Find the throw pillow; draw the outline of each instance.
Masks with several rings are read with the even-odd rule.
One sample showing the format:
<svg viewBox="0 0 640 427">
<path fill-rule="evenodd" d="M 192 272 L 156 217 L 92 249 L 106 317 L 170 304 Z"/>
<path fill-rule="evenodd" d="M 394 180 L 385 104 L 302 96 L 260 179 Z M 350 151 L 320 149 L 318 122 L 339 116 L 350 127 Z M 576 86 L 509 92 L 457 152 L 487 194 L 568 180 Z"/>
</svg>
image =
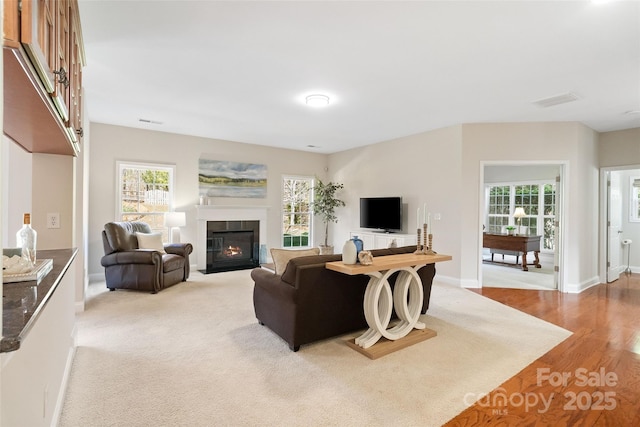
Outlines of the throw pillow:
<svg viewBox="0 0 640 427">
<path fill-rule="evenodd" d="M 162 240 L 162 233 L 147 233 L 135 232 L 136 236 L 138 240 L 138 247 L 141 249 L 152 249 L 164 254 L 164 246 Z"/>
<path fill-rule="evenodd" d="M 271 252 L 271 256 L 275 265 L 275 274 L 279 275 L 283 274 L 290 259 L 303 256 L 315 255 L 319 255 L 319 248 L 314 248 L 302 250 L 278 249 L 273 248 L 269 251 Z"/>
</svg>

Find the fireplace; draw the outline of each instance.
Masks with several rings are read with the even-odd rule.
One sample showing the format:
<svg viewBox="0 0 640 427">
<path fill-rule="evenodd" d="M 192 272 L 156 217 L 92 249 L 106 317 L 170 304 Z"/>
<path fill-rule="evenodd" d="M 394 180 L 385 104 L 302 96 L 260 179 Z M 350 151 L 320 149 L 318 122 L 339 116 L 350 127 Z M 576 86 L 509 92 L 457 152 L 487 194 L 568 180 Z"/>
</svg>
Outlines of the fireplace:
<svg viewBox="0 0 640 427">
<path fill-rule="evenodd" d="M 257 227 L 252 225 L 254 232 L 254 248 L 259 244 L 263 249 L 268 246 L 268 239 L 267 235 L 268 225 L 268 206 L 235 206 L 213 205 L 198 205 L 196 208 L 197 230 L 194 248 L 196 263 L 192 266 L 200 272 L 207 272 L 207 264 L 209 241 L 208 239 L 209 235 L 208 230 L 211 222 L 232 223 L 244 222 L 245 223 L 258 223 Z M 254 259 L 259 261 L 259 256 L 254 251 L 252 255 Z M 226 226 L 218 230 L 223 232 Z M 233 228 L 232 231 L 238 231 Z"/>
<path fill-rule="evenodd" d="M 199 271 L 207 273 L 254 268 L 259 266 L 260 231 L 260 221 L 239 221 L 207 221 L 206 238 L 206 268 Z"/>
</svg>

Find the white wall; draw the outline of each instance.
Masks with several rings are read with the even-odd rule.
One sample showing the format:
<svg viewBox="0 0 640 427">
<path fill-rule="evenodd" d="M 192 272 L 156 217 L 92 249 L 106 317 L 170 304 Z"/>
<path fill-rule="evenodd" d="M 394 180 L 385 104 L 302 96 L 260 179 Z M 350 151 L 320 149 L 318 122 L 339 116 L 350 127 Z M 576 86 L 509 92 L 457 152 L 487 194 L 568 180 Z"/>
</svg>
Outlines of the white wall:
<svg viewBox="0 0 640 427">
<path fill-rule="evenodd" d="M 598 150 L 599 162 L 599 167 L 610 167 L 640 164 L 640 127 L 637 128 L 603 133 L 599 136 Z"/>
<path fill-rule="evenodd" d="M 435 251 L 453 255 L 453 260 L 438 265 L 438 276 L 442 279 L 455 281 L 464 286 L 477 286 L 479 279 L 481 216 L 479 208 L 482 191 L 480 168 L 483 161 L 527 161 L 552 164 L 568 163 L 567 226 L 566 232 L 568 258 L 566 264 L 565 281 L 569 290 L 577 290 L 597 282 L 597 195 L 596 132 L 576 123 L 515 123 L 511 124 L 466 124 L 437 130 L 330 155 L 329 172 L 332 180 L 344 183 L 347 206 L 339 213 L 340 222 L 332 227 L 334 245 L 340 245 L 348 236 L 348 232 L 358 226 L 357 199 L 362 196 L 401 195 L 408 206 L 409 233 L 414 229 L 416 208 L 426 201 L 428 211 L 442 214 L 442 221 L 432 221 Z"/>
<path fill-rule="evenodd" d="M 2 192 L 2 226 L 2 247 L 16 247 L 16 233 L 23 225 L 23 213 L 32 213 L 32 155 L 26 151 L 19 145 L 9 138 L 3 135 L 1 139 L 2 149 L 2 181 L 3 185 Z"/>
<path fill-rule="evenodd" d="M 70 156 L 49 154 L 32 154 L 33 168 L 33 178 L 32 201 L 33 206 L 32 225 L 38 234 L 37 249 L 60 249 L 73 247 L 74 221 L 74 157 Z M 60 228 L 46 228 L 47 213 L 60 213 Z"/>
<path fill-rule="evenodd" d="M 464 266 L 460 276 L 465 280 L 474 280 L 479 276 L 478 265 L 481 231 L 478 222 L 480 215 L 478 210 L 480 193 L 477 183 L 481 161 L 508 161 L 513 160 L 549 163 L 564 162 L 568 165 L 565 176 L 566 183 L 565 202 L 564 252 L 566 256 L 564 263 L 564 270 L 560 272 L 563 278 L 564 290 L 574 292 L 599 282 L 597 263 L 599 247 L 598 236 L 597 209 L 598 201 L 597 134 L 582 124 L 570 122 L 551 123 L 471 124 L 463 125 L 463 180 L 465 184 L 463 222 L 466 228 L 463 247 Z"/>
<path fill-rule="evenodd" d="M 339 222 L 330 226 L 330 238 L 336 248 L 341 248 L 351 231 L 359 229 L 359 197 L 402 196 L 405 209 L 404 233 L 416 233 L 416 210 L 426 202 L 428 211 L 432 213 L 433 246 L 435 251 L 451 255 L 454 260 L 438 264 L 438 277 L 458 281 L 461 264 L 460 241 L 461 237 L 460 222 L 460 212 L 461 200 L 458 196 L 462 190 L 460 166 L 461 149 L 460 126 L 454 126 L 329 155 L 329 173 L 332 181 L 343 183 L 345 187 L 342 194 L 347 206 L 337 211 Z M 440 213 L 442 218 L 439 222 L 433 219 L 434 213 Z"/>
<path fill-rule="evenodd" d="M 537 164 L 535 165 L 489 165 L 485 167 L 484 178 L 484 183 L 499 183 L 514 182 L 533 181 L 548 180 L 555 181 L 556 176 L 560 173 L 560 165 L 549 165 Z"/>
<path fill-rule="evenodd" d="M 89 275 L 93 279 L 104 278 L 104 271 L 99 259 L 104 255 L 101 237 L 104 224 L 115 219 L 116 178 L 115 165 L 117 160 L 172 164 L 176 164 L 175 209 L 187 213 L 187 226 L 181 229 L 181 241 L 194 244 L 194 253 L 191 257 L 192 266 L 196 261 L 196 206 L 199 202 L 198 189 L 198 160 L 203 156 L 211 159 L 266 164 L 268 169 L 267 199 L 235 198 L 214 198 L 213 204 L 239 206 L 269 206 L 267 242 L 260 242 L 268 247 L 281 247 L 281 181 L 284 174 L 326 177 L 327 155 L 211 139 L 92 123 L 91 134 L 89 198 L 88 256 Z"/>
</svg>

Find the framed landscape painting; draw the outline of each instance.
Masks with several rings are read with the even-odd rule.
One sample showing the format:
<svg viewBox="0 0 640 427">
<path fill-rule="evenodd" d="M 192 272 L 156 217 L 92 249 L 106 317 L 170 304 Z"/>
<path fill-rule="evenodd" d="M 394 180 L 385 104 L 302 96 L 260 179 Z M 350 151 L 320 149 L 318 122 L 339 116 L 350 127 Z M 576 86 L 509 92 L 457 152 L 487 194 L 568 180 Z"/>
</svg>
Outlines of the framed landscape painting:
<svg viewBox="0 0 640 427">
<path fill-rule="evenodd" d="M 267 184 L 267 165 L 203 159 L 199 159 L 199 190 L 200 196 L 207 198 L 211 197 L 266 198 Z"/>
</svg>

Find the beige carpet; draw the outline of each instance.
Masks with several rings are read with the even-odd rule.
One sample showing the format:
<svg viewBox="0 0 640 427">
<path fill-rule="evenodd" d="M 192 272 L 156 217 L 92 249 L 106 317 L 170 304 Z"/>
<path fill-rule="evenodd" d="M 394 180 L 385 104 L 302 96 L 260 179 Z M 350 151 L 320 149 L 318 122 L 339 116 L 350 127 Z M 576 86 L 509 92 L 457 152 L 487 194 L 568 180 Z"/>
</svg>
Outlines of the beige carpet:
<svg viewBox="0 0 640 427">
<path fill-rule="evenodd" d="M 528 266 L 529 271 L 523 271 L 520 267 L 515 265 L 516 260 L 516 256 L 505 256 L 505 265 L 483 262 L 482 267 L 483 282 L 483 287 L 515 288 L 519 289 L 542 290 L 552 290 L 556 289 L 554 282 L 553 271 L 554 260 L 552 255 L 544 254 L 540 254 L 540 260 L 541 268 L 536 268 L 533 266 Z M 486 254 L 483 257 L 486 261 L 491 259 L 490 255 Z M 500 255 L 495 255 L 495 260 L 502 262 Z"/>
<path fill-rule="evenodd" d="M 466 393 L 478 395 L 496 387 L 571 334 L 567 331 L 461 288 L 435 283 L 430 310 L 423 319 L 428 327 L 438 332 L 438 336 L 376 360 L 371 360 L 348 347 L 344 342 L 350 335 L 305 346 L 294 354 L 280 338 L 255 320 L 252 304 L 252 286 L 249 270 L 207 275 L 193 274 L 189 282 L 172 287 L 156 295 L 125 291 L 103 292 L 99 286 L 88 303 L 86 311 L 78 316 L 78 347 L 59 426 L 438 426 L 464 410 Z"/>
</svg>

